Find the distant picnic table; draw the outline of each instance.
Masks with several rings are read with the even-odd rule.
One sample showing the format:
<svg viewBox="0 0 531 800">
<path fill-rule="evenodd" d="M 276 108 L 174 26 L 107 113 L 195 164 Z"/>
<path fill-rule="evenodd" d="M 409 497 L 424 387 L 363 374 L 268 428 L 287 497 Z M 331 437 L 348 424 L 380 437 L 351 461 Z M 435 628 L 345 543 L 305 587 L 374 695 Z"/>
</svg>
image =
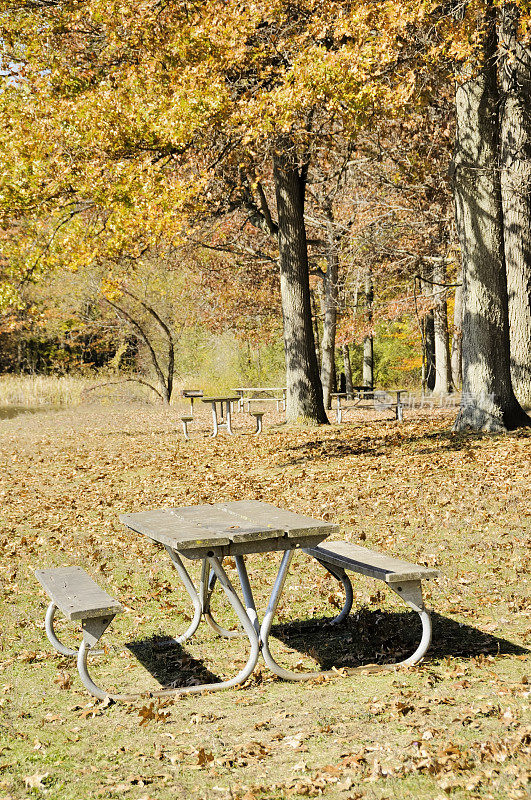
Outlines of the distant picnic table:
<svg viewBox="0 0 531 800">
<path fill-rule="evenodd" d="M 351 393 L 342 392 L 338 393 L 332 393 L 331 397 L 336 399 L 336 421 L 341 424 L 342 420 L 343 412 L 348 409 L 362 409 L 371 407 L 377 410 L 382 411 L 393 408 L 395 409 L 395 420 L 403 422 L 403 404 L 401 398 L 401 394 L 408 390 L 403 389 L 395 390 L 376 390 L 372 388 L 364 386 L 355 386 Z M 367 406 L 367 401 L 371 401 L 371 405 Z M 395 394 L 396 399 L 392 398 Z"/>
<path fill-rule="evenodd" d="M 193 407 L 194 399 L 198 399 L 203 398 L 204 394 L 203 390 L 197 389 L 183 389 L 181 393 L 182 396 L 190 400 L 190 416 L 193 417 Z"/>
<path fill-rule="evenodd" d="M 204 403 L 210 403 L 212 409 L 213 431 L 212 436 L 217 437 L 220 427 L 225 427 L 228 433 L 232 435 L 233 431 L 231 425 L 231 409 L 232 403 L 239 401 L 239 396 L 235 395 L 225 395 L 221 396 L 203 397 L 200 399 Z M 218 419 L 217 408 L 218 403 L 220 408 L 220 419 Z"/>
<path fill-rule="evenodd" d="M 243 412 L 245 403 L 247 403 L 247 410 L 250 411 L 250 405 L 252 401 L 266 400 L 270 399 L 276 401 L 277 411 L 280 411 L 280 406 L 282 403 L 282 410 L 286 411 L 286 397 L 287 387 L 238 387 L 231 390 L 239 394 L 239 410 Z"/>
</svg>

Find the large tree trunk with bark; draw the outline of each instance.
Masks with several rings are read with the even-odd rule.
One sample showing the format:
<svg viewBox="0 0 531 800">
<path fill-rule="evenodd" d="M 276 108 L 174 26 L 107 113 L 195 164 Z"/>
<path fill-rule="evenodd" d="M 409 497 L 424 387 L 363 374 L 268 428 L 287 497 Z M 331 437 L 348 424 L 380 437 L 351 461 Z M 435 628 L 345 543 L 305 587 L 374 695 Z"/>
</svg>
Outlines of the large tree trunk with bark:
<svg viewBox="0 0 531 800">
<path fill-rule="evenodd" d="M 434 262 L 433 273 L 435 303 L 434 314 L 435 374 L 435 384 L 433 390 L 435 394 L 445 395 L 452 391 L 450 364 L 447 299 L 445 286 L 446 282 L 446 270 L 443 260 Z"/>
<path fill-rule="evenodd" d="M 455 289 L 454 310 L 454 318 L 452 342 L 451 353 L 451 361 L 452 381 L 455 388 L 458 389 L 462 386 L 462 284 L 462 278 L 461 271 L 459 271 L 456 283 L 458 284 Z"/>
<path fill-rule="evenodd" d="M 513 387 L 516 397 L 521 403 L 531 406 L 531 52 L 517 42 L 519 13 L 516 4 L 508 4 L 501 10 L 500 39 L 501 56 L 499 73 L 502 93 L 501 101 L 501 140 L 500 144 L 502 195 L 504 222 L 505 257 L 508 287 L 511 369 Z"/>
<path fill-rule="evenodd" d="M 432 391 L 435 385 L 435 342 L 434 319 L 434 311 L 432 307 L 425 315 L 422 319 L 422 327 L 424 350 L 424 362 L 423 391 L 427 390 Z M 424 264 L 422 271 L 422 292 L 424 296 L 431 298 L 433 291 L 432 279 L 433 280 L 432 266 Z"/>
<path fill-rule="evenodd" d="M 372 271 L 369 269 L 366 275 L 365 282 L 365 295 L 366 303 L 367 323 L 370 328 L 370 330 L 364 338 L 363 343 L 363 354 L 362 385 L 372 389 L 374 386 L 374 343 L 372 330 L 373 316 L 374 284 L 373 284 Z"/>
<path fill-rule="evenodd" d="M 463 277 L 463 385 L 461 405 L 454 430 L 468 429 L 494 431 L 511 430 L 531 423 L 516 399 L 512 388 L 510 370 L 508 302 L 505 268 L 501 192 L 498 165 L 498 99 L 496 66 L 497 46 L 495 9 L 489 7 L 485 18 L 484 55 L 479 74 L 467 76 L 456 92 L 456 124 L 455 183 L 456 217 L 462 255 Z"/>
<path fill-rule="evenodd" d="M 321 342 L 321 379 L 323 391 L 323 400 L 325 408 L 330 408 L 331 402 L 331 394 L 334 390 L 336 381 L 335 370 L 335 348 L 337 321 L 338 284 L 338 254 L 332 231 L 329 235 L 329 247 L 327 255 L 327 271 L 323 278 L 322 304 L 323 320 L 323 330 Z"/>
<path fill-rule="evenodd" d="M 350 358 L 350 352 L 348 344 L 342 344 L 342 352 L 344 368 L 345 380 L 345 389 L 348 397 L 351 398 L 353 394 L 353 389 L 352 370 Z"/>
<path fill-rule="evenodd" d="M 285 153 L 277 152 L 273 158 L 274 177 L 277 203 L 281 299 L 282 308 L 286 365 L 287 407 L 287 419 L 291 422 L 316 424 L 328 422 L 324 406 L 312 325 L 306 233 L 304 219 L 304 202 L 305 180 L 295 160 Z"/>
</svg>

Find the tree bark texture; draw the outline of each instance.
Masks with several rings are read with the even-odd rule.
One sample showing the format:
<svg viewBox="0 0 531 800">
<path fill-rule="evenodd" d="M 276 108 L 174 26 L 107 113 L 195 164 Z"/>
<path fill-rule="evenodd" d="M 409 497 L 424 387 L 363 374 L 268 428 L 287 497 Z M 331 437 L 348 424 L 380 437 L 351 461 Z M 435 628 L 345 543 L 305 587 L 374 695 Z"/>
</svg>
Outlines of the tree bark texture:
<svg viewBox="0 0 531 800">
<path fill-rule="evenodd" d="M 434 310 L 430 309 L 424 317 L 422 322 L 423 328 L 424 350 L 424 373 L 423 390 L 433 391 L 435 384 L 435 342 L 434 319 Z M 423 296 L 431 297 L 433 293 L 433 274 L 431 265 L 424 265 L 422 273 L 424 279 L 422 285 Z"/>
<path fill-rule="evenodd" d="M 486 31 L 483 35 L 484 57 L 479 74 L 467 76 L 456 92 L 456 128 L 455 183 L 456 218 L 462 255 L 463 275 L 463 384 L 461 406 L 454 426 L 455 430 L 473 429 L 491 431 L 511 430 L 531 422 L 517 401 L 512 388 L 510 370 L 508 302 L 505 266 L 501 190 L 498 166 L 498 99 L 496 66 L 497 46 L 495 10 L 490 6 L 486 15 Z"/>
<path fill-rule="evenodd" d="M 462 285 L 460 285 L 462 281 L 462 275 L 460 270 L 457 277 L 454 304 L 454 321 L 451 352 L 451 361 L 452 381 L 455 388 L 458 389 L 462 386 Z"/>
<path fill-rule="evenodd" d="M 518 401 L 531 407 L 531 52 L 517 43 L 517 35 L 519 15 L 516 4 L 508 4 L 502 8 L 499 32 L 501 55 L 499 69 L 499 80 L 502 94 L 500 119 L 501 133 L 500 149 L 502 200 L 503 205 L 505 256 L 508 290 L 511 366 L 513 388 Z"/>
<path fill-rule="evenodd" d="M 323 403 L 323 397 L 315 346 L 312 323 L 306 233 L 304 219 L 304 182 L 297 164 L 287 155 L 277 151 L 273 158 L 273 165 L 279 230 L 278 234 L 281 296 L 286 364 L 287 408 L 287 418 L 290 422 L 319 424 L 328 422 Z"/>
<path fill-rule="evenodd" d="M 325 408 L 331 408 L 331 394 L 334 390 L 336 381 L 335 370 L 335 348 L 337 321 L 338 284 L 338 253 L 335 244 L 333 234 L 330 234 L 329 248 L 327 256 L 327 271 L 323 278 L 322 304 L 323 318 L 323 330 L 321 342 L 321 379 L 323 391 L 323 400 Z"/>
<path fill-rule="evenodd" d="M 374 290 L 372 274 L 371 270 L 368 270 L 365 280 L 365 288 L 367 323 L 371 329 L 370 333 L 365 336 L 363 342 L 363 359 L 362 382 L 363 386 L 369 387 L 371 390 L 374 386 L 374 352 L 372 328 L 373 316 L 373 310 Z"/>
<path fill-rule="evenodd" d="M 345 387 L 347 395 L 350 399 L 353 395 L 353 389 L 352 370 L 350 358 L 350 352 L 348 344 L 343 344 L 342 349 L 343 363 L 344 367 L 345 381 Z"/>
<path fill-rule="evenodd" d="M 447 298 L 447 291 L 444 285 L 446 281 L 446 271 L 444 261 L 434 263 L 433 272 L 433 291 L 436 303 L 434 310 L 435 377 L 434 394 L 445 395 L 452 391 L 450 364 L 448 321 Z"/>
</svg>

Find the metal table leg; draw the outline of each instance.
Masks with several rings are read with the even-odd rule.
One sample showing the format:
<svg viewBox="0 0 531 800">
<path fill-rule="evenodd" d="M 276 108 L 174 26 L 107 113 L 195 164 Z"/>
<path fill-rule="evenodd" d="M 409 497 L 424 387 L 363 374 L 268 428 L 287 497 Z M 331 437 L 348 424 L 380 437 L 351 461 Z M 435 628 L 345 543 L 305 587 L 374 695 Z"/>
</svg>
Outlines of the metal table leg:
<svg viewBox="0 0 531 800">
<path fill-rule="evenodd" d="M 194 616 L 188 629 L 180 637 L 175 637 L 174 641 L 179 644 L 186 640 L 195 633 L 201 621 L 202 609 L 202 605 L 196 590 L 182 561 L 178 553 L 171 549 L 169 546 L 165 545 L 165 548 L 178 572 L 180 578 L 193 603 L 194 609 Z"/>
<path fill-rule="evenodd" d="M 210 601 L 217 579 L 215 572 L 209 568 L 208 560 L 204 559 L 202 565 L 200 589 L 200 593 L 203 611 L 203 615 L 207 623 L 217 634 L 224 638 L 240 638 L 246 634 L 241 629 L 229 630 L 224 628 L 213 618 L 210 606 Z"/>
<path fill-rule="evenodd" d="M 275 660 L 271 654 L 269 647 L 269 635 L 273 619 L 276 612 L 287 574 L 293 555 L 293 550 L 286 550 L 283 557 L 260 630 L 260 638 L 262 650 L 262 654 L 265 662 L 271 671 L 280 677 L 287 680 L 307 680 L 319 676 L 337 674 L 332 671 L 325 672 L 321 671 L 301 673 L 286 669 L 280 666 Z"/>
<path fill-rule="evenodd" d="M 226 420 L 225 425 L 228 433 L 232 435 L 233 433 L 231 425 L 231 404 L 228 400 L 225 404 L 225 418 Z"/>
<path fill-rule="evenodd" d="M 247 662 L 237 675 L 230 679 L 216 683 L 205 684 L 167 689 L 146 693 L 113 694 L 97 686 L 92 679 L 88 671 L 87 657 L 91 651 L 91 640 L 87 636 L 85 631 L 83 641 L 78 652 L 77 664 L 79 673 L 83 683 L 90 693 L 102 700 L 106 699 L 130 701 L 148 695 L 154 697 L 165 697 L 199 693 L 205 691 L 217 691 L 239 685 L 249 677 L 256 665 L 259 656 L 260 648 L 257 632 L 218 558 L 209 556 L 208 562 L 225 592 L 229 601 L 234 609 L 251 645 Z M 199 597 L 192 584 L 188 574 L 177 553 L 171 550 L 170 554 L 190 595 L 196 598 L 200 608 Z"/>
<path fill-rule="evenodd" d="M 214 402 L 211 404 L 212 408 L 213 430 L 212 437 L 216 437 L 218 434 L 218 421 L 217 416 L 216 403 Z"/>
</svg>

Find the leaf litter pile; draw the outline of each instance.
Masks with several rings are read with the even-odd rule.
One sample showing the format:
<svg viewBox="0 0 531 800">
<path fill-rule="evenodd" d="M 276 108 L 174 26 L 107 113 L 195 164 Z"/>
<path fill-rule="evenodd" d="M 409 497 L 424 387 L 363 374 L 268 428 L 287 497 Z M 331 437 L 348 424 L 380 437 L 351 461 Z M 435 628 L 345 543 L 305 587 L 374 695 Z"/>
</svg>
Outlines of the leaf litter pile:
<svg viewBox="0 0 531 800">
<path fill-rule="evenodd" d="M 88 406 L 1 421 L 0 587 L 4 597 L 0 646 L 0 798 L 185 798 L 261 800 L 320 796 L 345 800 L 407 798 L 528 798 L 531 733 L 529 713 L 529 536 L 531 528 L 531 432 L 494 436 L 451 434 L 451 416 L 420 416 L 403 422 L 364 418 L 327 428 L 297 430 L 269 423 L 264 436 L 251 436 L 251 425 L 236 418 L 236 436 L 209 437 L 207 416 L 194 423 L 189 443 L 181 437 L 178 411 L 136 406 Z M 337 669 L 337 677 L 296 684 L 276 680 L 262 664 L 242 688 L 178 699 L 142 698 L 131 704 L 100 702 L 86 694 L 71 660 L 54 653 L 44 634 L 46 598 L 33 576 L 35 568 L 79 564 L 126 607 L 103 638 L 104 652 L 90 659 L 95 680 L 110 690 L 151 690 L 228 678 L 244 665 L 247 653 L 242 639 L 221 640 L 204 624 L 182 648 L 172 640 L 189 625 L 191 607 L 163 548 L 119 525 L 118 513 L 236 499 L 257 499 L 340 524 L 342 538 L 442 570 L 439 580 L 425 583 L 426 604 L 433 609 L 434 641 L 424 663 L 408 670 L 346 674 L 347 667 L 389 662 L 413 652 L 420 633 L 418 619 L 381 583 L 353 574 L 355 604 L 347 623 L 331 630 L 322 623 L 343 605 L 337 582 L 304 554 L 296 554 L 273 630 L 272 646 L 280 662 L 293 669 Z M 280 557 L 272 554 L 251 556 L 247 563 L 259 610 L 264 609 Z M 222 598 L 215 594 L 214 615 L 227 628 L 237 624 Z M 57 632 L 64 641 L 80 640 L 77 626 L 57 619 Z M 198 564 L 188 562 L 195 578 Z M 237 575 L 228 559 L 229 575 Z"/>
</svg>

